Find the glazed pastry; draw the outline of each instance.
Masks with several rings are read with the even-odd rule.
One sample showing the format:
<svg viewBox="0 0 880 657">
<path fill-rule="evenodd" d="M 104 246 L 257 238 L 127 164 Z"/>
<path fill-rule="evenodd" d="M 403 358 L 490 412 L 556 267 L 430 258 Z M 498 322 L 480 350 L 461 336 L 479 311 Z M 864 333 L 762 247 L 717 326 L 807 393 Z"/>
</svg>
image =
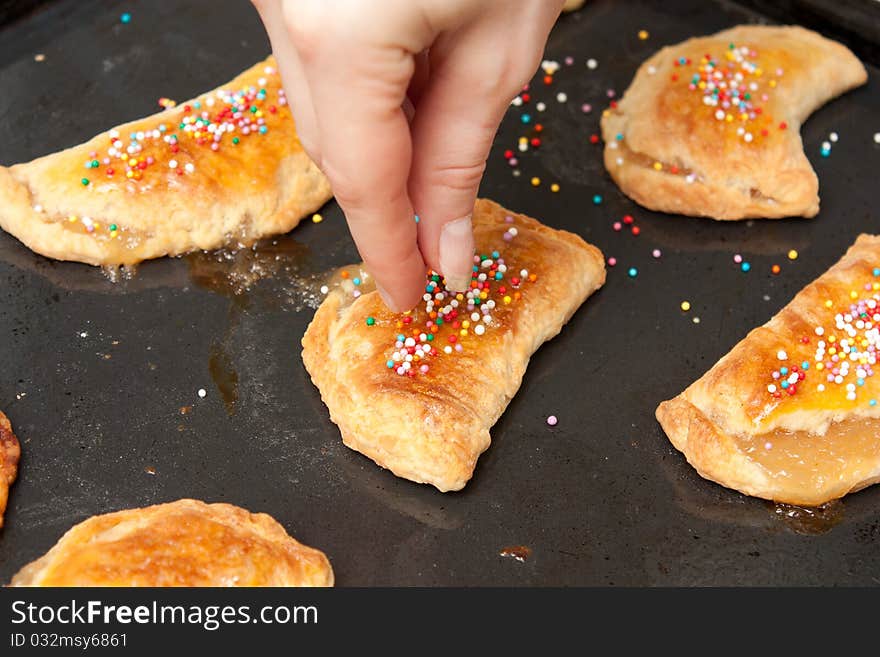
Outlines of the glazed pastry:
<svg viewBox="0 0 880 657">
<path fill-rule="evenodd" d="M 75 147 L 8 168 L 0 167 L 0 226 L 36 252 L 54 259 L 77 261 L 95 265 L 130 265 L 146 259 L 239 243 L 248 244 L 263 236 L 288 232 L 307 214 L 317 209 L 331 197 L 329 182 L 301 148 L 273 58 L 269 57 L 220 88 L 183 104 L 161 99 L 165 111 L 120 126 Z"/>
<path fill-rule="evenodd" d="M 0 528 L 3 528 L 3 519 L 8 499 L 9 489 L 16 479 L 20 452 L 20 445 L 12 430 L 11 424 L 5 415 L 0 411 Z"/>
<path fill-rule="evenodd" d="M 874 376 L 880 347 L 880 236 L 862 235 L 837 264 L 808 286 L 765 325 L 752 331 L 708 372 L 676 398 L 660 404 L 655 415 L 675 447 L 682 452 L 702 476 L 746 494 L 796 505 L 817 506 L 880 481 L 880 376 Z"/>
<path fill-rule="evenodd" d="M 70 529 L 47 554 L 21 569 L 12 579 L 11 586 L 144 586 L 149 587 L 188 586 L 332 586 L 335 579 L 329 562 L 324 553 L 296 542 L 270 515 L 254 514 L 233 505 L 221 503 L 209 504 L 189 498 L 174 502 L 91 517 Z"/>
<path fill-rule="evenodd" d="M 643 206 L 654 210 L 726 220 L 816 215 L 819 209 L 818 179 L 804 153 L 799 128 L 812 112 L 834 97 L 867 82 L 865 66 L 845 47 L 801 27 L 739 26 L 707 37 L 694 38 L 659 51 L 642 64 L 622 99 L 603 113 L 604 165 L 624 193 Z"/>
<path fill-rule="evenodd" d="M 604 260 L 600 251 L 572 233 L 551 229 L 524 215 L 516 215 L 487 200 L 477 200 L 472 220 L 477 248 L 472 285 L 466 295 L 447 293 L 439 275 L 429 275 L 424 302 L 410 313 L 394 314 L 387 310 L 376 291 L 368 291 L 363 272 L 342 271 L 346 283 L 329 292 L 303 337 L 303 360 L 347 446 L 362 453 L 400 477 L 433 485 L 441 491 L 460 490 L 471 477 L 478 457 L 490 445 L 490 430 L 518 389 L 530 357 L 542 343 L 556 335 L 585 299 L 605 282 Z"/>
</svg>

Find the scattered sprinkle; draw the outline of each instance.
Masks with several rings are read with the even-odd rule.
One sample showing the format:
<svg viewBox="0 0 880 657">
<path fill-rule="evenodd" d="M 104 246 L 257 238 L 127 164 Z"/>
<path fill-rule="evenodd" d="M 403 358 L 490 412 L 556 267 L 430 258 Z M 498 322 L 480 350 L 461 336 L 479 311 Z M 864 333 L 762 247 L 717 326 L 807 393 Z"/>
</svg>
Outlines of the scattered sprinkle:
<svg viewBox="0 0 880 657">
<path fill-rule="evenodd" d="M 594 70 L 597 68 L 598 64 L 597 60 L 593 58 L 589 58 L 586 62 L 587 69 Z"/>
<path fill-rule="evenodd" d="M 690 310 L 691 308 L 691 303 L 686 300 L 681 302 L 680 307 L 682 311 L 686 312 Z"/>
<path fill-rule="evenodd" d="M 743 262 L 743 257 L 739 254 L 734 254 L 733 259 L 734 263 L 738 264 Z"/>
<path fill-rule="evenodd" d="M 597 194 L 595 195 L 594 195 L 592 200 L 595 205 L 598 205 L 602 203 L 603 199 L 602 195 Z"/>
<path fill-rule="evenodd" d="M 630 267 L 628 271 L 628 275 L 633 278 L 635 278 L 638 274 L 638 269 L 634 267 Z"/>
<path fill-rule="evenodd" d="M 558 421 L 558 419 L 555 415 L 551 415 L 547 417 L 546 421 L 549 426 L 553 426 L 557 425 Z"/>
<path fill-rule="evenodd" d="M 559 192 L 560 188 L 559 184 L 557 183 L 553 183 L 550 187 L 551 192 Z"/>
<path fill-rule="evenodd" d="M 799 254 L 796 250 L 793 249 L 789 251 L 787 255 L 788 259 L 793 261 L 797 259 Z"/>
<path fill-rule="evenodd" d="M 414 221 L 417 225 L 420 221 L 420 219 L 419 215 L 415 214 L 414 217 Z"/>
<path fill-rule="evenodd" d="M 608 265 L 612 267 L 616 265 L 617 264 L 617 260 L 616 258 L 612 256 L 613 257 L 608 257 L 607 261 Z"/>
<path fill-rule="evenodd" d="M 200 398 L 205 398 L 207 393 L 206 394 L 206 390 L 204 388 L 200 388 L 197 393 Z"/>
<path fill-rule="evenodd" d="M 313 223 L 317 224 L 322 222 L 323 221 L 323 217 L 320 213 L 316 213 L 314 214 L 313 214 L 311 219 Z"/>
<path fill-rule="evenodd" d="M 539 186 L 541 182 L 540 178 L 536 176 L 537 177 L 532 177 L 530 182 L 533 187 L 537 187 Z"/>
<path fill-rule="evenodd" d="M 127 24 L 131 22 L 132 17 L 130 13 L 126 12 L 120 16 L 120 22 L 123 24 Z"/>
<path fill-rule="evenodd" d="M 781 272 L 781 268 L 778 264 L 774 264 L 771 268 L 771 273 L 775 275 L 777 275 Z"/>
<path fill-rule="evenodd" d="M 700 317 L 696 316 L 694 318 L 693 316 L 692 322 L 695 324 L 699 324 L 701 320 L 700 321 Z"/>
<path fill-rule="evenodd" d="M 652 252 L 652 256 L 655 258 L 659 259 L 662 255 L 662 253 L 660 249 L 659 249 L 654 248 Z"/>
<path fill-rule="evenodd" d="M 567 98 L 567 94 L 563 92 L 558 92 L 556 98 L 559 103 L 563 103 L 567 102 L 568 96 Z"/>
<path fill-rule="evenodd" d="M 643 29 L 638 32 L 637 36 L 638 36 L 639 40 L 647 40 L 650 36 L 648 31 Z"/>
<path fill-rule="evenodd" d="M 371 326 L 375 325 L 375 318 L 371 316 L 366 318 L 366 324 L 367 326 Z"/>
<path fill-rule="evenodd" d="M 744 261 L 741 265 L 741 271 L 745 273 L 746 272 L 750 271 L 751 267 L 750 263 Z"/>
<path fill-rule="evenodd" d="M 34 56 L 34 61 L 37 62 L 41 62 L 45 61 L 46 57 L 44 53 L 39 53 Z"/>
</svg>

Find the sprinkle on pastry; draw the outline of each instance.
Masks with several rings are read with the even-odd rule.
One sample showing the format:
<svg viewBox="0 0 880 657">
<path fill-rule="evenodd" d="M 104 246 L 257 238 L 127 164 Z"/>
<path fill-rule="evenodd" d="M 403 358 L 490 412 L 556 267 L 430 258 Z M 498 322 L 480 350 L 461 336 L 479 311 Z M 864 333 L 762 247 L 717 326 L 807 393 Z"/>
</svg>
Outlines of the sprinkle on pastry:
<svg viewBox="0 0 880 657">
<path fill-rule="evenodd" d="M 235 91 L 221 89 L 180 108 L 176 123 L 161 122 L 152 129 L 123 134 L 116 128 L 107 132 L 107 150 L 102 153 L 91 151 L 84 167 L 101 171 L 108 179 L 120 174 L 135 182 L 142 181 L 152 167 L 164 165 L 179 175 L 195 172 L 191 162 L 180 165 L 180 161 L 192 147 L 206 148 L 216 152 L 225 144 L 237 145 L 241 141 L 235 137 L 261 136 L 268 133 L 271 121 L 279 118 L 278 108 L 287 104 L 283 89 L 278 89 L 274 103 L 269 97 L 265 86 L 269 80 L 265 77 L 258 80 L 259 88 L 252 86 Z M 159 105 L 166 109 L 176 107 L 176 102 L 166 98 L 159 98 Z M 277 77 L 276 68 L 267 66 L 263 72 L 268 76 Z M 83 185 L 89 184 L 87 178 L 82 178 Z"/>
<path fill-rule="evenodd" d="M 447 355 L 464 352 L 463 340 L 470 335 L 483 336 L 492 328 L 496 309 L 521 300 L 521 288 L 525 283 L 537 281 L 537 275 L 524 269 L 517 272 L 507 264 L 499 251 L 495 250 L 488 254 L 475 255 L 471 282 L 468 290 L 459 293 L 446 287 L 444 278 L 437 272 L 429 271 L 423 299 L 424 307 L 422 313 L 405 312 L 396 323 L 397 333 L 391 354 L 384 362 L 384 366 L 398 375 L 412 377 L 430 372 L 428 360 L 443 353 Z M 508 243 L 516 237 L 519 229 L 510 225 L 501 236 Z M 376 322 L 374 317 L 367 317 L 366 324 L 372 327 Z M 417 324 L 416 317 L 422 317 L 424 321 Z"/>
<path fill-rule="evenodd" d="M 818 382 L 815 389 L 820 393 L 834 395 L 843 395 L 847 401 L 858 401 L 859 391 L 874 374 L 874 370 L 880 350 L 880 267 L 873 267 L 871 274 L 872 279 L 864 283 L 862 292 L 851 290 L 840 311 L 833 312 L 837 304 L 832 300 L 828 300 L 815 311 L 829 315 L 828 325 L 833 324 L 833 329 L 820 325 L 813 326 L 812 331 L 818 339 L 815 346 L 801 362 L 775 369 L 770 374 L 771 381 L 767 386 L 768 395 L 777 400 L 797 394 L 799 384 L 806 380 L 809 372 L 815 369 Z M 800 345 L 791 346 L 793 352 L 795 348 L 804 349 L 813 342 L 810 336 L 801 336 Z M 780 349 L 777 353 L 778 361 L 789 361 L 787 350 Z M 875 406 L 877 402 L 874 398 L 866 400 L 870 406 Z"/>
<path fill-rule="evenodd" d="M 142 191 L 151 191 L 164 181 L 162 173 L 154 176 L 150 173 L 164 168 L 178 176 L 196 174 L 196 165 L 185 160 L 194 149 L 206 149 L 216 153 L 227 147 L 237 147 L 243 139 L 266 136 L 277 121 L 290 120 L 290 113 L 279 111 L 288 104 L 277 69 L 266 65 L 257 86 L 248 86 L 235 91 L 220 89 L 178 108 L 178 116 L 172 121 L 164 120 L 151 129 L 122 134 L 117 128 L 107 132 L 106 151 L 90 151 L 84 165 L 89 174 L 108 180 L 120 177 L 139 185 Z M 83 217 L 82 224 L 88 234 L 102 234 L 102 226 Z M 122 229 L 111 223 L 104 234 L 116 239 Z M 163 97 L 157 103 L 164 109 L 176 108 L 177 102 Z M 84 188 L 101 181 L 83 176 L 79 181 Z M 271 97 L 266 86 L 278 89 Z M 76 223 L 78 217 L 70 216 L 70 223 Z"/>
</svg>

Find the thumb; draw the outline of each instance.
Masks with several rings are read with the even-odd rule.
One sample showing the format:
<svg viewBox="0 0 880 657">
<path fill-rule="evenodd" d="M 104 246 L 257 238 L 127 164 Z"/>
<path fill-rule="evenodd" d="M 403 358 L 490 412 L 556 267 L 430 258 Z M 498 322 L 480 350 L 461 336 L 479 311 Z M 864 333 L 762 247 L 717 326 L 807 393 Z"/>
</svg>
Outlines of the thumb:
<svg viewBox="0 0 880 657">
<path fill-rule="evenodd" d="M 510 101 L 534 71 L 530 58 L 522 65 L 486 72 L 478 71 L 475 62 L 488 62 L 495 66 L 506 59 L 486 51 L 491 35 L 475 33 L 460 39 L 452 37 L 455 42 L 432 45 L 430 78 L 418 102 L 412 124 L 412 160 L 408 189 L 415 212 L 419 215 L 419 248 L 427 264 L 445 277 L 448 288 L 460 291 L 469 287 L 473 266 L 474 244 L 471 222 L 472 211 L 493 139 Z"/>
</svg>

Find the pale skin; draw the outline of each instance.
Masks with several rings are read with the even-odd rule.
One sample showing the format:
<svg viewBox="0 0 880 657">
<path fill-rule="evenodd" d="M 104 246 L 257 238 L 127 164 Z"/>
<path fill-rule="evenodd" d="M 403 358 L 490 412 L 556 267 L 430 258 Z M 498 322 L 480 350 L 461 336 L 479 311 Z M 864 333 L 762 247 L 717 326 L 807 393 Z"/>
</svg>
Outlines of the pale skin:
<svg viewBox="0 0 880 657">
<path fill-rule="evenodd" d="M 386 304 L 395 312 L 414 308 L 423 294 L 427 267 L 443 274 L 450 289 L 463 290 L 469 285 L 474 249 L 471 214 L 491 144 L 508 104 L 537 69 L 550 30 L 565 0 L 253 0 L 268 31 L 303 147 L 328 177 L 358 249 Z"/>
</svg>

